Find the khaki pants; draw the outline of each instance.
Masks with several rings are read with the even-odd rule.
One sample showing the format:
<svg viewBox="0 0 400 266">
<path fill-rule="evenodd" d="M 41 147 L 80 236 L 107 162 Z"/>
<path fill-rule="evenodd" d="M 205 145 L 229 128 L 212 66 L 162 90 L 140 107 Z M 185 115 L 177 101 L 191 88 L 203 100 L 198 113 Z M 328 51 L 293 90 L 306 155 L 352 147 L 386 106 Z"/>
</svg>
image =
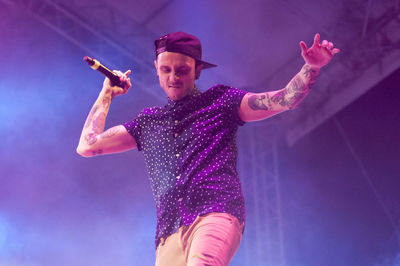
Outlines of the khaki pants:
<svg viewBox="0 0 400 266">
<path fill-rule="evenodd" d="M 179 228 L 179 231 L 171 235 L 165 239 L 161 239 L 156 251 L 156 266 L 197 266 L 204 265 L 215 266 L 213 265 L 223 266 L 228 265 L 238 248 L 241 240 L 244 225 L 240 223 L 234 216 L 226 213 L 210 213 L 202 216 L 198 216 L 191 226 L 183 226 Z"/>
</svg>

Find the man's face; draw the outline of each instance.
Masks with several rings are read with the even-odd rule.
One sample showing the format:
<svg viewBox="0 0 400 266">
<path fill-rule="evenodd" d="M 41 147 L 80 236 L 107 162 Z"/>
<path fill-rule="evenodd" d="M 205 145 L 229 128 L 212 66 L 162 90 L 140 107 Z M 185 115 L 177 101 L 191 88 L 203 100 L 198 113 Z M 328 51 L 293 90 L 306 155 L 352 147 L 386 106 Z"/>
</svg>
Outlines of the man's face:
<svg viewBox="0 0 400 266">
<path fill-rule="evenodd" d="M 159 54 L 155 62 L 155 66 L 157 70 L 157 74 L 159 78 L 160 85 L 171 100 L 177 100 L 181 99 L 187 95 L 192 91 L 194 87 L 195 75 L 195 60 L 188 56 L 179 53 L 169 52 L 164 52 Z"/>
</svg>

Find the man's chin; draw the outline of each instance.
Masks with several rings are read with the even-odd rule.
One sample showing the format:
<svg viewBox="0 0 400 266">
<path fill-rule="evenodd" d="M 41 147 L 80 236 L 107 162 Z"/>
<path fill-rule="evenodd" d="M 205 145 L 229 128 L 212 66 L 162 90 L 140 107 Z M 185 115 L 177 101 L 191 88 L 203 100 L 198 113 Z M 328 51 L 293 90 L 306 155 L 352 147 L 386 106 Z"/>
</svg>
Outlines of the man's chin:
<svg viewBox="0 0 400 266">
<path fill-rule="evenodd" d="M 169 94 L 169 96 L 168 97 L 173 100 L 179 100 L 185 97 L 186 95 L 183 91 L 179 92 L 174 91 L 176 92 L 174 93 Z"/>
</svg>

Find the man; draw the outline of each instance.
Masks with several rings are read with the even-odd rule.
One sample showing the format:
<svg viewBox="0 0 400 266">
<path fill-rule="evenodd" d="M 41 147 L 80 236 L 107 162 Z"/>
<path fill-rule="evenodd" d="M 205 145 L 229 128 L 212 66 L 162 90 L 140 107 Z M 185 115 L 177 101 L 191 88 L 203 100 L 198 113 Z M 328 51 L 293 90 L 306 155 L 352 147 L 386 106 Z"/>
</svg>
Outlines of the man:
<svg viewBox="0 0 400 266">
<path fill-rule="evenodd" d="M 319 73 L 320 68 L 328 63 L 339 50 L 333 47 L 333 43 L 324 40 L 320 45 L 320 36 L 316 33 L 312 47 L 309 50 L 304 42 L 299 42 L 305 63 L 300 72 L 281 90 L 254 94 L 223 85 L 218 85 L 204 92 L 200 92 L 195 85 L 195 79 L 199 78 L 201 70 L 216 66 L 201 60 L 201 43 L 195 36 L 182 32 L 176 32 L 164 36 L 155 41 L 156 59 L 154 63 L 161 87 L 168 97 L 168 103 L 162 107 L 146 108 L 133 120 L 104 131 L 104 125 L 111 101 L 116 96 L 127 93 L 131 85 L 129 69 L 126 73 L 116 72 L 124 84 L 124 88 L 112 87 L 109 80 L 105 79 L 102 89 L 85 123 L 77 150 L 80 155 L 87 157 L 102 154 L 114 153 L 136 148 L 144 153 L 146 164 L 157 209 L 156 252 L 156 265 L 228 265 L 240 243 L 245 221 L 244 201 L 236 168 L 237 153 L 235 140 L 238 127 L 246 122 L 261 120 L 281 112 L 298 106 L 307 94 Z"/>
</svg>

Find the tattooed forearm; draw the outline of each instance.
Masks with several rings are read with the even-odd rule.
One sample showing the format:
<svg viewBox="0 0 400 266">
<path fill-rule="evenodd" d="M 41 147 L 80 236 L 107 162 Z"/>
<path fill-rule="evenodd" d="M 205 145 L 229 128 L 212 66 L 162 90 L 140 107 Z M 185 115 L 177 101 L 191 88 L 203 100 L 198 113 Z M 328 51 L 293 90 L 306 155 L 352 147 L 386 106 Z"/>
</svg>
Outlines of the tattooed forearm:
<svg viewBox="0 0 400 266">
<path fill-rule="evenodd" d="M 309 65 L 304 65 L 302 69 L 288 84 L 285 89 L 277 93 L 271 97 L 271 101 L 285 107 L 291 108 L 289 109 L 296 108 L 300 104 L 307 95 L 312 85 L 314 84 L 319 73 L 320 70 L 311 68 Z"/>
<path fill-rule="evenodd" d="M 309 79 L 309 86 L 313 85 L 314 84 L 319 73 L 319 70 L 313 69 L 308 65 L 305 65 L 303 68 L 304 72 L 304 76 Z"/>
<path fill-rule="evenodd" d="M 296 75 L 293 80 L 289 83 L 287 87 L 289 93 L 290 92 L 294 92 L 292 93 L 300 92 L 306 90 L 308 90 L 308 87 L 303 81 L 299 75 Z"/>
<path fill-rule="evenodd" d="M 285 89 L 275 94 L 271 97 L 271 101 L 278 104 L 282 106 L 289 107 L 289 108 L 297 106 L 298 103 L 304 98 L 307 93 L 309 89 L 309 87 L 305 85 L 301 78 L 297 76 L 295 76 Z"/>
<path fill-rule="evenodd" d="M 109 108 L 111 100 L 111 91 L 102 91 L 93 106 L 87 118 L 84 126 L 82 131 L 80 141 L 77 148 L 84 149 L 91 149 L 87 147 L 89 146 L 96 147 L 97 143 L 101 136 L 104 130 L 105 122 L 106 118 Z M 101 153 L 101 150 L 96 149 L 93 155 Z M 110 136 L 114 133 L 108 132 L 105 136 Z"/>
<path fill-rule="evenodd" d="M 248 104 L 251 109 L 256 110 L 266 110 L 270 109 L 270 100 L 268 96 L 269 95 L 263 94 L 253 94 L 255 95 L 251 95 L 248 99 Z"/>
<path fill-rule="evenodd" d="M 93 132 L 98 133 L 99 133 L 103 132 L 105 123 L 106 116 L 105 112 L 101 112 L 93 121 Z"/>
<path fill-rule="evenodd" d="M 107 88 L 106 93 L 102 101 L 103 105 L 104 108 L 108 108 L 111 102 L 111 91 L 112 90 L 108 89 Z"/>
<path fill-rule="evenodd" d="M 90 112 L 87 119 L 84 127 L 86 128 L 90 126 L 90 125 L 92 121 L 94 113 L 95 114 L 99 107 L 98 105 L 95 105 Z"/>
</svg>

